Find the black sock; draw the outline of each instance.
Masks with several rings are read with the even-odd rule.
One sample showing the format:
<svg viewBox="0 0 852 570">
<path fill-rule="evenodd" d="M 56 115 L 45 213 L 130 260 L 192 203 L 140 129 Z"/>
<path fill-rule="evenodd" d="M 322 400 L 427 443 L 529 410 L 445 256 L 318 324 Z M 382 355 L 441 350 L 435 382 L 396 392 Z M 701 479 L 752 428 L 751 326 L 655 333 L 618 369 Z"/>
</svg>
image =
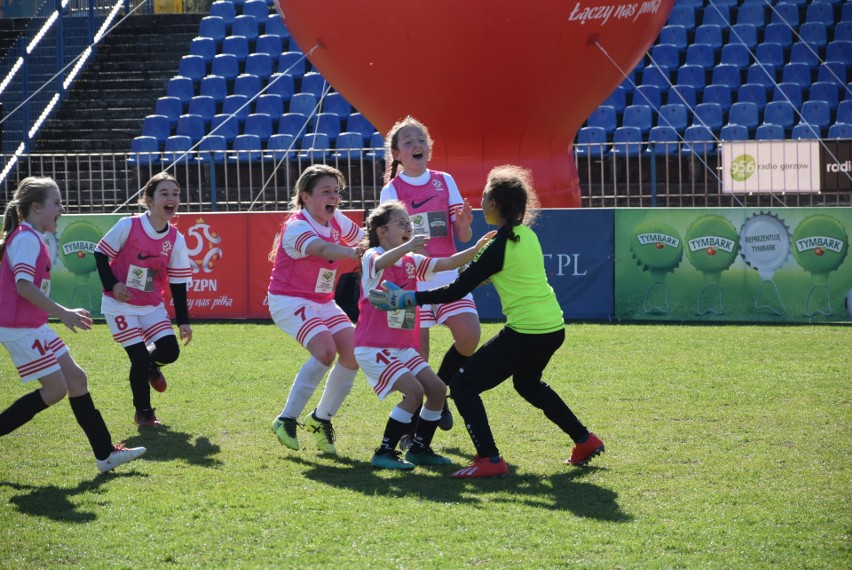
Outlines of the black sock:
<svg viewBox="0 0 852 570">
<path fill-rule="evenodd" d="M 397 445 L 403 434 L 408 433 L 413 426 L 411 422 L 407 423 L 403 423 L 389 417 L 387 422 L 380 449 L 395 450 Z"/>
<path fill-rule="evenodd" d="M 100 460 L 106 459 L 113 451 L 112 439 L 107 427 L 99 411 L 95 408 L 90 393 L 75 397 L 69 397 L 69 402 L 78 423 L 86 435 L 96 458 Z"/>
<path fill-rule="evenodd" d="M 429 449 L 435 432 L 440 420 L 431 421 L 427 421 L 418 416 L 415 429 L 411 450 L 415 453 L 424 452 Z"/>
<path fill-rule="evenodd" d="M 48 408 L 48 406 L 42 398 L 39 389 L 23 396 L 10 405 L 7 409 L 0 413 L 0 436 L 8 434 L 29 421 L 38 413 Z"/>
<path fill-rule="evenodd" d="M 469 357 L 460 354 L 453 343 L 447 351 L 443 358 L 437 373 L 444 383 L 449 385 L 452 380 Z"/>
</svg>

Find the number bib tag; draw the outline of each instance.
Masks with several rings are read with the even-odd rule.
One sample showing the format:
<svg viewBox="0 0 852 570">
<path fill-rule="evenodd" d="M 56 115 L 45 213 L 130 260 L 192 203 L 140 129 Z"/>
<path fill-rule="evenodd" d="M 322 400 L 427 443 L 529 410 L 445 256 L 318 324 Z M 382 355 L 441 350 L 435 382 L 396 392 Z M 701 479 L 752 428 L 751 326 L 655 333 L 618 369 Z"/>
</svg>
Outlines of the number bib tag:
<svg viewBox="0 0 852 570">
<path fill-rule="evenodd" d="M 321 269 L 318 274 L 315 289 L 315 293 L 329 293 L 334 291 L 334 287 L 336 274 L 336 269 Z"/>
<path fill-rule="evenodd" d="M 416 319 L 416 307 L 408 307 L 408 308 L 391 311 L 387 313 L 387 319 L 389 328 L 394 329 L 414 330 Z"/>
<path fill-rule="evenodd" d="M 153 271 L 147 268 L 139 267 L 131 264 L 129 267 L 126 287 L 145 292 L 150 292 L 154 290 L 153 275 Z"/>
<path fill-rule="evenodd" d="M 446 212 L 425 212 L 413 214 L 410 218 L 412 225 L 414 235 L 421 234 L 425 235 L 431 238 L 438 237 L 444 237 L 449 235 L 449 227 Z"/>
</svg>

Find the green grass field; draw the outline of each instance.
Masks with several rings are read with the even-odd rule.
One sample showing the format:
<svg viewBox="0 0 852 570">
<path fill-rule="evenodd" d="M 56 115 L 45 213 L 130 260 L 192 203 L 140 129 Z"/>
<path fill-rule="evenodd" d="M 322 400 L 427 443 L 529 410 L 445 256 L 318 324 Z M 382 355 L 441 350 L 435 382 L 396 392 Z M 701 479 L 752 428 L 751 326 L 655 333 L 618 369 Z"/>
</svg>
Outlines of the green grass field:
<svg viewBox="0 0 852 570">
<path fill-rule="evenodd" d="M 281 447 L 269 428 L 306 353 L 271 324 L 195 324 L 195 339 L 175 364 L 164 369 L 170 389 L 152 397 L 164 427 L 139 432 L 133 423 L 126 357 L 101 323 L 88 333 L 61 332 L 76 359 L 89 372 L 92 394 L 116 440 L 149 448 L 141 460 L 99 476 L 89 449 L 65 400 L 0 441 L 0 568 L 72 567 L 528 568 L 849 568 L 852 564 L 852 483 L 850 453 L 852 446 L 852 326 L 729 326 L 573 325 L 545 376 L 586 424 L 606 441 L 607 451 L 585 469 L 562 464 L 570 449 L 569 439 L 514 393 L 509 381 L 484 396 L 497 442 L 512 471 L 506 479 L 456 481 L 447 474 L 470 461 L 475 450 L 462 426 L 436 434 L 434 447 L 454 459 L 454 467 L 419 468 L 409 473 L 374 471 L 368 464 L 395 398 L 379 403 L 361 375 L 336 421 L 339 457 L 321 457 L 304 431 L 300 453 Z M 20 385 L 7 354 L 0 359 L 1 409 L 32 388 Z M 444 328 L 434 333 L 432 361 L 435 365 L 451 339 Z M 484 324 L 483 339 L 497 331 L 499 324 Z"/>
</svg>

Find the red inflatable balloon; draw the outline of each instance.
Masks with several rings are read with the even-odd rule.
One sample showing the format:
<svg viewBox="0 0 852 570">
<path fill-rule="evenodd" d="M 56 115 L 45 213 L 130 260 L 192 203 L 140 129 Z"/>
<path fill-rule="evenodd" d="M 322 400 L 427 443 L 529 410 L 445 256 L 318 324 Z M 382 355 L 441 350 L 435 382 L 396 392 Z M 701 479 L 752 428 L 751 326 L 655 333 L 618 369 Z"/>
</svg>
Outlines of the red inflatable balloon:
<svg viewBox="0 0 852 570">
<path fill-rule="evenodd" d="M 430 167 L 452 173 L 465 197 L 478 206 L 487 173 L 495 165 L 514 162 L 532 169 L 535 183 L 543 207 L 580 207 L 579 181 L 572 153 L 573 140 L 581 124 L 624 79 L 651 46 L 667 18 L 675 0 L 460 0 L 430 0 L 423 2 L 392 0 L 277 0 L 289 31 L 320 73 L 384 134 L 398 119 L 411 114 L 426 124 L 435 140 Z"/>
</svg>

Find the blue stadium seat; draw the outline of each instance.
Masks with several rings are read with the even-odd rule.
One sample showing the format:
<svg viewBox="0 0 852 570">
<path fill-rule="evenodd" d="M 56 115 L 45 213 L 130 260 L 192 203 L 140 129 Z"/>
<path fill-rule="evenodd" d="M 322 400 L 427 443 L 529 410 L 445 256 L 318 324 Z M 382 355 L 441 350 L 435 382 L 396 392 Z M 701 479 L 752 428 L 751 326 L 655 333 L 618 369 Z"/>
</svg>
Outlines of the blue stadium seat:
<svg viewBox="0 0 852 570">
<path fill-rule="evenodd" d="M 258 76 L 251 74 L 240 74 L 235 79 L 232 94 L 240 95 L 244 95 L 251 99 L 255 97 L 261 90 L 262 82 Z"/>
<path fill-rule="evenodd" d="M 181 76 L 190 78 L 194 83 L 198 83 L 206 74 L 206 65 L 203 57 L 194 55 L 184 55 L 180 60 L 178 73 Z"/>
<path fill-rule="evenodd" d="M 783 82 L 774 87 L 772 99 L 774 101 L 788 101 L 797 107 L 801 106 L 803 99 L 803 90 L 798 84 Z"/>
<path fill-rule="evenodd" d="M 764 31 L 764 34 L 762 44 L 777 44 L 784 48 L 788 48 L 792 45 L 793 37 L 791 28 L 782 23 L 775 23 L 773 24 L 769 24 Z"/>
<path fill-rule="evenodd" d="M 669 77 L 669 73 L 665 70 L 657 66 L 649 65 L 642 71 L 642 85 L 656 85 L 664 91 L 670 87 Z"/>
<path fill-rule="evenodd" d="M 264 30 L 265 34 L 273 34 L 278 36 L 285 40 L 290 38 L 290 34 L 286 27 L 282 18 L 277 12 L 274 12 L 269 14 Z"/>
<path fill-rule="evenodd" d="M 787 2 L 782 2 L 774 6 L 774 8 L 771 12 L 770 23 L 778 23 L 795 28 L 800 23 L 799 10 L 797 5 Z"/>
<path fill-rule="evenodd" d="M 706 87 L 703 93 L 702 103 L 715 103 L 719 104 L 724 114 L 727 113 L 732 104 L 732 89 L 730 86 L 722 84 L 711 84 Z"/>
<path fill-rule="evenodd" d="M 578 132 L 577 139 L 577 143 L 574 148 L 578 157 L 602 158 L 605 151 L 605 146 L 607 142 L 607 133 L 602 127 L 594 126 L 584 126 Z"/>
<path fill-rule="evenodd" d="M 809 22 L 802 25 L 799 30 L 800 41 L 822 49 L 827 45 L 828 41 L 827 27 L 823 24 L 818 22 Z"/>
<path fill-rule="evenodd" d="M 732 89 L 737 89 L 742 83 L 741 73 L 739 68 L 731 64 L 721 63 L 713 68 L 711 84 L 726 85 Z"/>
<path fill-rule="evenodd" d="M 721 141 L 744 141 L 749 140 L 749 129 L 742 125 L 738 124 L 727 124 L 722 127 L 719 137 Z"/>
<path fill-rule="evenodd" d="M 758 140 L 785 140 L 785 131 L 782 126 L 774 124 L 768 124 L 764 123 L 757 127 L 755 134 L 755 138 Z"/>
<path fill-rule="evenodd" d="M 809 4 L 806 11 L 805 22 L 820 22 L 828 26 L 834 25 L 834 10 L 831 4 L 823 2 L 814 2 Z"/>
<path fill-rule="evenodd" d="M 206 16 L 201 19 L 198 36 L 212 38 L 218 47 L 227 35 L 227 27 L 222 17 L 216 16 Z"/>
<path fill-rule="evenodd" d="M 257 136 L 264 145 L 274 131 L 273 126 L 273 119 L 270 115 L 263 113 L 252 113 L 247 117 L 244 125 L 243 134 L 249 134 Z M 275 116 L 276 124 L 280 117 Z"/>
<path fill-rule="evenodd" d="M 276 94 L 282 97 L 283 101 L 288 102 L 292 97 L 295 91 L 295 85 L 293 76 L 283 73 L 276 72 L 271 75 L 268 81 L 266 93 L 271 94 Z"/>
<path fill-rule="evenodd" d="M 257 19 L 251 15 L 238 15 L 234 21 L 231 30 L 232 35 L 240 35 L 245 37 L 252 44 L 256 41 L 260 34 Z"/>
<path fill-rule="evenodd" d="M 295 77 L 299 77 L 305 74 L 306 68 L 306 58 L 300 51 L 288 51 L 283 53 L 279 56 L 277 70 L 278 72 L 287 73 Z"/>
<path fill-rule="evenodd" d="M 692 6 L 688 6 L 675 4 L 669 14 L 667 21 L 667 25 L 680 25 L 685 27 L 688 29 L 692 29 L 696 26 L 695 11 Z"/>
<path fill-rule="evenodd" d="M 817 81 L 822 81 L 835 82 L 841 85 L 845 85 L 847 82 L 847 67 L 846 63 L 837 61 L 826 61 L 819 66 L 817 74 Z"/>
<path fill-rule="evenodd" d="M 816 81 L 810 87 L 808 101 L 826 101 L 833 109 L 838 105 L 840 100 L 839 95 L 839 87 L 837 83 L 824 81 Z"/>
<path fill-rule="evenodd" d="M 718 147 L 716 140 L 712 131 L 702 125 L 695 124 L 688 127 L 684 133 L 685 151 L 692 152 L 701 157 L 714 155 L 717 153 Z"/>
<path fill-rule="evenodd" d="M 852 19 L 838 22 L 834 29 L 833 33 L 832 40 L 848 41 L 852 41 Z"/>
<path fill-rule="evenodd" d="M 254 16 L 257 21 L 265 23 L 267 21 L 269 14 L 269 8 L 265 0 L 246 0 L 243 6 L 242 14 Z"/>
<path fill-rule="evenodd" d="M 836 117 L 835 122 L 839 123 L 843 123 L 852 124 L 852 100 L 848 99 L 841 102 L 838 106 L 836 113 Z"/>
<path fill-rule="evenodd" d="M 705 70 L 713 67 L 715 63 L 715 50 L 711 45 L 707 44 L 694 43 L 687 48 L 685 63 L 687 65 L 697 66 Z"/>
<path fill-rule="evenodd" d="M 679 50 L 685 50 L 688 45 L 688 36 L 686 27 L 679 25 L 667 25 L 662 28 L 658 41 L 659 44 L 672 44 Z"/>
<path fill-rule="evenodd" d="M 207 135 L 198 141 L 198 152 L 197 159 L 202 162 L 207 163 L 223 163 L 227 149 L 227 143 L 224 137 L 219 135 Z"/>
<path fill-rule="evenodd" d="M 284 100 L 280 95 L 268 92 L 256 98 L 255 105 L 255 112 L 270 115 L 276 123 L 280 117 L 284 112 Z"/>
<path fill-rule="evenodd" d="M 209 134 L 221 136 L 225 138 L 226 142 L 230 145 L 239 133 L 240 127 L 239 121 L 236 116 L 222 113 L 214 116 L 211 122 Z"/>
<path fill-rule="evenodd" d="M 280 36 L 273 34 L 264 34 L 258 37 L 255 48 L 255 53 L 264 53 L 270 56 L 275 61 L 277 66 L 278 57 L 283 53 L 283 46 L 282 39 Z"/>
<path fill-rule="evenodd" d="M 685 105 L 676 103 L 670 103 L 660 107 L 658 120 L 657 121 L 657 126 L 665 126 L 673 128 L 679 133 L 683 133 L 688 125 L 688 121 L 689 111 Z"/>
<path fill-rule="evenodd" d="M 739 102 L 751 102 L 757 105 L 759 109 L 763 109 L 767 102 L 767 96 L 765 86 L 753 83 L 745 83 L 738 89 L 737 100 Z"/>
<path fill-rule="evenodd" d="M 723 38 L 722 27 L 718 24 L 705 24 L 697 27 L 695 30 L 693 43 L 698 44 L 706 44 L 711 46 L 715 50 L 721 49 L 723 45 Z M 727 30 L 727 25 L 724 26 Z"/>
<path fill-rule="evenodd" d="M 211 69 L 211 74 L 224 77 L 227 81 L 234 81 L 239 74 L 240 70 L 239 62 L 236 56 L 232 54 L 226 54 L 220 53 L 214 57 Z"/>
<path fill-rule="evenodd" d="M 827 137 L 829 139 L 852 139 L 852 124 L 844 123 L 834 123 L 829 129 Z"/>
<path fill-rule="evenodd" d="M 158 97 L 155 107 L 155 114 L 159 115 L 163 115 L 167 117 L 171 126 L 175 126 L 179 117 L 183 112 L 183 104 L 179 98 L 171 96 Z"/>
<path fill-rule="evenodd" d="M 664 155 L 669 156 L 678 154 L 680 149 L 680 137 L 678 133 L 673 127 L 659 125 L 652 128 L 649 133 L 648 140 L 649 143 L 646 152 L 655 155 Z"/>
<path fill-rule="evenodd" d="M 627 91 L 623 86 L 618 86 L 604 101 L 602 105 L 612 106 L 617 113 L 621 113 L 627 105 Z"/>
<path fill-rule="evenodd" d="M 272 58 L 267 53 L 252 53 L 246 59 L 244 72 L 247 74 L 252 74 L 258 76 L 264 82 L 271 76 L 274 66 Z"/>
<path fill-rule="evenodd" d="M 666 95 L 666 104 L 680 104 L 688 106 L 690 109 L 694 108 L 697 102 L 696 88 L 690 85 L 674 84 Z"/>
<path fill-rule="evenodd" d="M 677 83 L 690 85 L 699 90 L 704 89 L 706 82 L 706 76 L 705 69 L 696 65 L 684 64 L 686 65 L 681 66 L 677 72 Z"/>
<path fill-rule="evenodd" d="M 199 115 L 204 120 L 205 124 L 209 124 L 216 113 L 217 112 L 215 100 L 210 96 L 204 95 L 197 95 L 191 99 L 188 108 L 187 113 L 191 115 Z"/>
<path fill-rule="evenodd" d="M 322 102 L 322 112 L 337 114 L 341 119 L 345 119 L 352 113 L 352 106 L 339 92 L 329 92 Z"/>
<path fill-rule="evenodd" d="M 243 94 L 233 94 L 227 96 L 223 102 L 222 107 L 222 114 L 233 115 L 242 123 L 243 123 L 250 112 L 251 111 L 250 98 Z"/>
<path fill-rule="evenodd" d="M 801 123 L 794 126 L 790 137 L 795 140 L 819 140 L 822 135 L 822 129 L 818 126 L 805 123 Z"/>
<path fill-rule="evenodd" d="M 332 156 L 337 159 L 352 160 L 360 160 L 363 153 L 363 143 L 360 133 L 346 131 L 339 134 L 335 142 L 335 151 Z"/>
<path fill-rule="evenodd" d="M 733 24 L 729 7 L 721 5 L 715 2 L 706 6 L 703 11 L 701 20 L 702 26 L 713 25 L 727 28 Z"/>
<path fill-rule="evenodd" d="M 826 47 L 825 58 L 826 61 L 839 61 L 848 63 L 852 61 L 852 41 L 835 40 L 828 43 Z"/>
<path fill-rule="evenodd" d="M 340 119 L 338 115 L 330 113 L 318 113 L 312 121 L 313 127 L 313 132 L 318 133 L 323 133 L 327 135 L 330 143 L 334 143 L 341 132 L 340 123 Z"/>
<path fill-rule="evenodd" d="M 653 109 L 659 109 L 662 103 L 662 97 L 660 88 L 655 85 L 639 85 L 634 91 L 632 97 L 632 105 L 645 105 L 650 107 Z"/>
<path fill-rule="evenodd" d="M 298 113 L 285 113 L 280 117 L 278 125 L 278 133 L 283 134 L 290 134 L 299 140 L 306 134 L 308 126 L 308 118 L 306 115 Z"/>
<path fill-rule="evenodd" d="M 171 123 L 168 116 L 156 114 L 147 115 L 143 120 L 141 134 L 143 136 L 148 136 L 153 138 L 157 141 L 158 145 L 162 145 L 171 134 Z"/>
<path fill-rule="evenodd" d="M 324 93 L 328 89 L 328 85 L 325 79 L 321 74 L 314 72 L 306 72 L 301 80 L 300 87 L 300 92 L 313 94 L 318 99 L 322 97 Z"/>
<path fill-rule="evenodd" d="M 170 78 L 167 84 L 167 96 L 175 97 L 179 99 L 185 106 L 194 95 L 194 87 L 192 79 L 184 76 L 176 76 L 171 78 Z"/>
<path fill-rule="evenodd" d="M 731 43 L 722 47 L 720 63 L 733 65 L 739 69 L 742 70 L 746 69 L 751 63 L 751 54 L 746 46 L 740 43 Z"/>
<path fill-rule="evenodd" d="M 680 51 L 678 47 L 673 44 L 665 44 L 661 43 L 653 46 L 650 52 L 650 57 L 653 63 L 659 67 L 668 71 L 675 69 L 680 66 Z"/>
<path fill-rule="evenodd" d="M 631 126 L 618 126 L 614 132 L 612 137 L 613 141 L 612 153 L 617 156 L 639 156 L 643 151 L 644 137 L 641 130 L 637 127 Z"/>
<path fill-rule="evenodd" d="M 352 112 L 346 119 L 346 131 L 357 132 L 362 136 L 362 144 L 366 144 L 375 129 L 375 127 L 360 112 Z"/>
<path fill-rule="evenodd" d="M 787 131 L 791 129 L 795 121 L 795 114 L 794 106 L 790 103 L 786 101 L 773 101 L 768 103 L 764 111 L 764 116 L 763 120 L 764 124 L 772 124 L 779 125 Z"/>
<path fill-rule="evenodd" d="M 794 83 L 803 88 L 807 88 L 811 83 L 811 67 L 804 63 L 787 63 L 782 69 L 781 81 L 784 83 Z"/>
<path fill-rule="evenodd" d="M 841 22 L 846 21 L 852 21 L 852 7 L 851 3 L 847 2 L 842 6 L 841 12 L 841 16 L 840 20 Z"/>
<path fill-rule="evenodd" d="M 615 110 L 613 107 L 605 105 L 601 105 L 594 110 L 587 120 L 587 126 L 594 126 L 603 128 L 609 137 L 611 136 L 617 126 L 617 115 Z"/>
<path fill-rule="evenodd" d="M 233 2 L 225 0 L 216 0 L 210 6 L 210 16 L 216 16 L 221 17 L 226 27 L 231 25 L 236 15 L 236 9 Z"/>
<path fill-rule="evenodd" d="M 695 116 L 693 120 L 693 125 L 702 125 L 706 126 L 714 132 L 718 132 L 723 124 L 723 112 L 721 106 L 717 103 L 700 103 L 695 108 Z"/>
<path fill-rule="evenodd" d="M 763 4 L 751 3 L 747 3 L 740 6 L 737 11 L 736 23 L 747 23 L 752 24 L 759 28 L 763 27 L 766 23 L 766 11 Z"/>
<path fill-rule="evenodd" d="M 234 55 L 239 63 L 244 63 L 249 53 L 249 43 L 246 37 L 238 35 L 230 35 L 225 38 L 222 44 L 222 48 L 220 53 Z"/>
<path fill-rule="evenodd" d="M 742 44 L 751 50 L 755 49 L 758 43 L 757 28 L 752 24 L 735 24 L 730 30 L 728 43 L 732 44 L 735 43 Z"/>
<path fill-rule="evenodd" d="M 161 159 L 160 152 L 160 144 L 155 137 L 142 135 L 133 138 L 131 144 L 130 155 L 127 160 L 131 163 L 136 163 L 140 165 L 154 165 L 159 163 Z"/>
<path fill-rule="evenodd" d="M 270 136 L 267 146 L 267 152 L 263 154 L 265 158 L 276 160 L 288 159 L 293 160 L 297 157 L 295 138 L 291 134 L 277 133 Z"/>
<path fill-rule="evenodd" d="M 165 143 L 164 151 L 162 155 L 162 162 L 166 164 L 172 164 L 177 163 L 184 164 L 190 161 L 190 154 L 193 144 L 190 138 L 185 136 L 174 135 L 169 137 Z"/>
<path fill-rule="evenodd" d="M 728 124 L 742 125 L 750 131 L 754 131 L 760 123 L 759 110 L 755 104 L 750 102 L 736 102 L 731 107 L 728 116 Z"/>
<path fill-rule="evenodd" d="M 378 132 L 374 132 L 371 136 L 368 148 L 370 149 L 365 154 L 365 158 L 372 160 L 379 160 L 383 159 L 385 154 L 384 145 L 385 141 L 383 136 Z"/>
<path fill-rule="evenodd" d="M 783 45 L 776 43 L 763 43 L 758 45 L 755 54 L 755 62 L 751 67 L 762 65 L 774 69 L 780 68 L 784 66 L 786 62 Z"/>
<path fill-rule="evenodd" d="M 756 63 L 749 66 L 747 72 L 746 83 L 761 85 L 767 91 L 774 89 L 776 82 L 776 73 L 775 68 L 771 65 L 765 64 L 761 65 Z"/>
<path fill-rule="evenodd" d="M 329 157 L 331 146 L 328 136 L 324 133 L 308 133 L 301 139 L 299 156 L 302 160 L 323 161 Z"/>
<path fill-rule="evenodd" d="M 819 55 L 819 46 L 799 41 L 793 44 L 791 48 L 789 60 L 790 63 L 802 63 L 807 65 L 810 67 L 817 67 L 821 62 Z"/>
<path fill-rule="evenodd" d="M 202 78 L 199 90 L 199 95 L 211 97 L 217 105 L 220 105 L 224 99 L 228 94 L 228 88 L 225 78 L 217 75 L 208 75 Z"/>
<path fill-rule="evenodd" d="M 215 41 L 211 38 L 205 37 L 197 37 L 192 39 L 190 46 L 189 55 L 195 55 L 203 58 L 203 59 L 207 65 L 211 64 L 212 60 L 215 55 L 217 50 Z"/>
<path fill-rule="evenodd" d="M 199 141 L 206 133 L 206 129 L 204 120 L 200 115 L 192 114 L 184 114 L 179 117 L 175 133 L 177 135 L 187 136 L 195 143 Z"/>
<path fill-rule="evenodd" d="M 317 112 L 318 100 L 313 94 L 307 93 L 295 93 L 289 103 L 288 112 L 295 113 L 300 113 L 307 116 L 312 116 Z"/>
<path fill-rule="evenodd" d="M 262 159 L 263 151 L 263 147 L 262 142 L 259 136 L 255 134 L 241 134 L 236 137 L 231 148 L 236 152 L 227 155 L 230 160 L 242 162 L 255 162 Z"/>
</svg>

